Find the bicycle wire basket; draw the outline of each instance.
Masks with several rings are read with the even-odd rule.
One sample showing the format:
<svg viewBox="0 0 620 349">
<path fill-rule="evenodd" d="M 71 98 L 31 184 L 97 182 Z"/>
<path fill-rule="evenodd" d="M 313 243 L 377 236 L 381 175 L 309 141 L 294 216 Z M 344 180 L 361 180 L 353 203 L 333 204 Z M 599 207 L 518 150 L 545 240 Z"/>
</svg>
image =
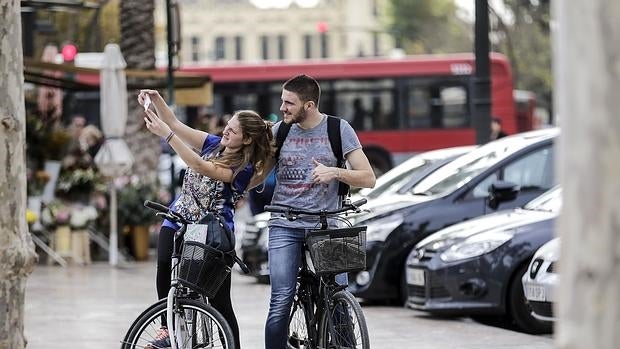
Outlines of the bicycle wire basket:
<svg viewBox="0 0 620 349">
<path fill-rule="evenodd" d="M 182 254 L 178 266 L 178 272 L 176 280 L 183 285 L 200 292 L 208 298 L 214 297 L 229 274 L 234 263 L 234 258 L 227 253 L 200 242 L 201 239 L 185 239 L 183 242 Z"/>
<path fill-rule="evenodd" d="M 353 227 L 323 230 L 314 230 L 308 233 L 306 237 L 306 241 L 316 273 L 320 275 L 327 274 L 336 274 L 346 272 L 351 272 L 364 270 L 366 266 L 366 226 Z"/>
</svg>

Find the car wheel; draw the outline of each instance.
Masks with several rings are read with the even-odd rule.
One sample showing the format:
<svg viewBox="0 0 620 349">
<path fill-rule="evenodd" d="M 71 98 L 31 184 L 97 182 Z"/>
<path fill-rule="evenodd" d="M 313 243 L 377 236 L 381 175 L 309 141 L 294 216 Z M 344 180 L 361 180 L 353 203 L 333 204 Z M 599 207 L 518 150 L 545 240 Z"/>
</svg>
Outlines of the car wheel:
<svg viewBox="0 0 620 349">
<path fill-rule="evenodd" d="M 511 316 L 516 325 L 525 332 L 534 334 L 552 333 L 552 323 L 550 322 L 539 320 L 532 316 L 531 309 L 525 297 L 521 280 L 527 269 L 528 264 L 524 264 L 517 272 L 511 281 L 508 297 L 508 308 Z"/>
</svg>

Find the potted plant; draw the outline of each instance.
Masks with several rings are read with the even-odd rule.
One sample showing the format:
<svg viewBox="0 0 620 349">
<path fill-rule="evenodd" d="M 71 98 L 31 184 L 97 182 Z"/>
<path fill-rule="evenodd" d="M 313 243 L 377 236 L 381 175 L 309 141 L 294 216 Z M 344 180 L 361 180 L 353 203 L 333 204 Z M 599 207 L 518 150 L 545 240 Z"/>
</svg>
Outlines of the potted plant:
<svg viewBox="0 0 620 349">
<path fill-rule="evenodd" d="M 149 236 L 149 229 L 151 225 L 158 221 L 153 211 L 143 206 L 145 200 L 158 201 L 158 188 L 155 184 L 147 183 L 129 183 L 119 191 L 118 210 L 119 226 L 123 227 L 123 232 L 130 235 L 130 251 L 136 260 L 145 260 L 148 258 Z"/>
</svg>

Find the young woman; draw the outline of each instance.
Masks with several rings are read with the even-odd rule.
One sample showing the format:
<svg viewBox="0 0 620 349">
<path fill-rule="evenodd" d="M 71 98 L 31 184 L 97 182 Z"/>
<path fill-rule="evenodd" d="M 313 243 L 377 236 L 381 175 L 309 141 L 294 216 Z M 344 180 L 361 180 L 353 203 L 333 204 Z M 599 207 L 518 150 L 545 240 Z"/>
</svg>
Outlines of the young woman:
<svg viewBox="0 0 620 349">
<path fill-rule="evenodd" d="M 180 195 L 170 207 L 188 220 L 197 220 L 205 216 L 209 210 L 220 214 L 233 232 L 233 216 L 235 204 L 242 198 L 251 180 L 264 177 L 266 162 L 273 157 L 274 147 L 270 123 L 266 122 L 254 111 L 237 111 L 224 127 L 222 138 L 187 126 L 179 121 L 156 90 L 142 90 L 138 96 L 138 101 L 143 107 L 149 98 L 156 112 L 146 106 L 146 116 L 144 120 L 149 131 L 165 139 L 188 166 L 183 182 Z M 171 259 L 174 232 L 178 227 L 173 223 L 165 221 L 159 233 L 156 285 L 159 299 L 165 298 L 170 287 Z M 229 275 L 216 295 L 209 301 L 225 318 L 233 331 L 236 348 L 240 348 L 238 324 L 233 310 L 230 296 L 231 280 Z M 162 328 L 152 346 L 159 347 L 169 342 L 167 330 Z M 199 150 L 199 155 L 193 149 Z"/>
</svg>

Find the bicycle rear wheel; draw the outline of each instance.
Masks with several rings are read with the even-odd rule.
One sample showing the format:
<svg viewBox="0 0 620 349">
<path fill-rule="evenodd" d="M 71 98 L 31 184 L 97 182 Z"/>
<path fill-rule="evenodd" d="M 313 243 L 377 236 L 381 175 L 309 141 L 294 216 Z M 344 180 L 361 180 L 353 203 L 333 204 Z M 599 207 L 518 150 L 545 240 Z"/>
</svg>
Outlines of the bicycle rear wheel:
<svg viewBox="0 0 620 349">
<path fill-rule="evenodd" d="M 174 323 L 176 340 L 178 349 L 195 348 L 205 348 L 234 349 L 234 339 L 231 329 L 221 314 L 211 306 L 200 301 L 185 299 L 180 299 L 178 308 L 175 312 Z M 149 348 L 149 344 L 155 340 L 157 331 L 166 324 L 162 322 L 166 314 L 166 301 L 164 298 L 142 314 L 134 323 L 123 341 L 122 349 Z"/>
<path fill-rule="evenodd" d="M 307 306 L 296 294 L 292 307 L 291 314 L 289 320 L 288 330 L 287 349 L 305 349 L 310 348 L 310 339 L 309 335 L 310 331 L 309 310 L 306 310 Z"/>
<path fill-rule="evenodd" d="M 368 330 L 363 312 L 360 305 L 350 292 L 345 290 L 336 293 L 332 298 L 333 303 L 333 307 L 323 314 L 319 327 L 319 347 L 324 348 L 354 348 L 369 349 L 370 347 Z"/>
</svg>

